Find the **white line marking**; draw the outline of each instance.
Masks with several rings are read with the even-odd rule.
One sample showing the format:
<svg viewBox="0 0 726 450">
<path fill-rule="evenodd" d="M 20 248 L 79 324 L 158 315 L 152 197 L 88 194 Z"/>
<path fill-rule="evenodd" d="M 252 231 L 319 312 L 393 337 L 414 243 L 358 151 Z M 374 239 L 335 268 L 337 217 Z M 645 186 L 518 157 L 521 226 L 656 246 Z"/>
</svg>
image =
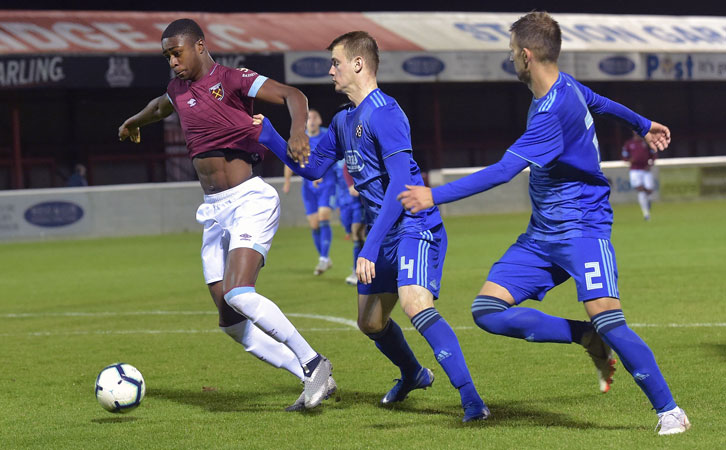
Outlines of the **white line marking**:
<svg viewBox="0 0 726 450">
<path fill-rule="evenodd" d="M 358 330 L 357 322 L 349 319 L 342 318 L 331 316 L 311 314 L 295 313 L 287 313 L 286 316 L 293 317 L 316 319 L 342 324 L 346 325 L 356 330 Z"/>
<path fill-rule="evenodd" d="M 171 316 L 178 315 L 217 315 L 217 311 L 174 311 L 153 310 L 149 311 L 106 312 L 67 312 L 15 313 L 1 314 L 0 318 L 8 318 L 6 319 L 21 318 L 54 317 L 101 317 L 124 316 L 161 315 Z M 352 320 L 333 316 L 299 313 L 287 313 L 286 316 L 322 320 L 335 323 L 343 324 L 353 328 L 357 329 L 357 323 Z"/>
<path fill-rule="evenodd" d="M 131 330 L 82 330 L 53 332 L 47 331 L 16 333 L 0 333 L 0 337 L 18 337 L 73 336 L 96 335 L 128 335 L 196 334 L 217 333 L 220 329 L 180 329 L 158 330 L 145 329 Z M 103 317 L 126 316 L 147 316 L 151 315 L 172 316 L 217 315 L 217 311 L 178 311 L 148 310 L 150 311 L 102 312 L 52 312 L 30 313 L 12 313 L 0 314 L 0 319 L 36 318 L 49 317 Z M 300 313 L 287 313 L 286 316 L 321 320 L 346 326 L 344 327 L 314 328 L 300 328 L 299 332 L 326 332 L 349 331 L 358 329 L 356 321 L 340 317 L 323 315 Z M 717 328 L 726 327 L 726 322 L 716 322 L 706 323 L 668 323 L 664 324 L 644 323 L 627 324 L 633 328 Z M 479 330 L 477 326 L 456 326 L 453 330 Z M 414 327 L 403 327 L 407 331 L 413 331 Z"/>
</svg>

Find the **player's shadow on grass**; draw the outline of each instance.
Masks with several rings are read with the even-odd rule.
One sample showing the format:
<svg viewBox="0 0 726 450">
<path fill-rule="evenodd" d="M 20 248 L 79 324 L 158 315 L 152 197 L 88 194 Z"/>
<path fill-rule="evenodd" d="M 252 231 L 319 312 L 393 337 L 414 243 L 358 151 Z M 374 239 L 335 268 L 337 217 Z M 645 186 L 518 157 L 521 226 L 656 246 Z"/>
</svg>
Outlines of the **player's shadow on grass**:
<svg viewBox="0 0 726 450">
<path fill-rule="evenodd" d="M 726 361 L 726 344 L 714 343 L 706 343 L 701 346 L 704 348 L 715 356 L 719 358 L 723 361 Z"/>
<path fill-rule="evenodd" d="M 551 406 L 546 410 L 541 408 L 544 399 L 538 399 L 534 401 L 508 401 L 504 403 L 488 403 L 492 416 L 487 423 L 493 426 L 502 427 L 520 427 L 530 425 L 540 427 L 556 427 L 587 430 L 633 430 L 633 425 L 611 425 L 604 420 L 599 422 L 589 421 L 582 417 L 555 411 L 559 405 L 570 403 L 574 396 L 554 396 L 546 399 L 546 403 Z M 589 399 L 579 396 L 578 400 L 587 403 Z M 592 400 L 592 409 L 597 408 L 597 402 Z M 650 428 L 644 425 L 635 428 L 646 430 Z"/>
<path fill-rule="evenodd" d="M 265 392 L 213 390 L 207 391 L 201 389 L 197 390 L 169 388 L 160 387 L 147 392 L 148 397 L 158 398 L 186 405 L 202 408 L 210 412 L 252 412 L 269 411 L 278 401 L 279 393 Z M 291 390 L 291 404 L 301 392 Z"/>
<path fill-rule="evenodd" d="M 115 416 L 113 417 L 109 417 L 96 419 L 92 419 L 91 422 L 99 424 L 124 423 L 133 422 L 138 420 L 138 418 L 131 416 Z"/>
<path fill-rule="evenodd" d="M 418 399 L 410 398 L 403 402 L 386 406 L 380 405 L 380 395 L 366 392 L 351 392 L 344 396 L 344 407 L 355 401 L 365 402 L 387 410 L 419 414 L 430 418 L 432 425 L 442 426 L 441 417 L 445 416 L 457 419 L 448 421 L 448 426 L 455 428 L 476 426 L 489 427 L 520 427 L 529 425 L 539 427 L 557 427 L 574 429 L 609 430 L 633 430 L 633 425 L 614 425 L 603 422 L 588 421 L 570 414 L 551 411 L 561 405 L 570 404 L 574 401 L 578 402 L 589 401 L 581 396 L 559 396 L 533 401 L 508 401 L 504 403 L 488 403 L 492 416 L 486 421 L 465 424 L 461 422 L 463 411 L 458 404 L 442 405 L 438 407 L 425 406 L 425 398 Z M 406 428 L 407 424 L 385 422 L 369 425 L 375 429 L 393 429 Z M 540 407 L 543 402 L 552 406 L 545 411 Z M 649 429 L 646 425 L 636 428 L 645 430 Z M 592 400 L 593 408 L 597 407 L 596 402 Z"/>
</svg>

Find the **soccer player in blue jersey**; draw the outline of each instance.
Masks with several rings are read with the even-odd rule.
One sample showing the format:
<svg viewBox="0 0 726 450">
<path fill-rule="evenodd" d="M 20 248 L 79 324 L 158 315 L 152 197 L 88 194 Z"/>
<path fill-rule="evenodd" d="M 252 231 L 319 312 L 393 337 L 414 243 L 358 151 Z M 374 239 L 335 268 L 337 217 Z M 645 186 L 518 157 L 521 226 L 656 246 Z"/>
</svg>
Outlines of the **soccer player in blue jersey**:
<svg viewBox="0 0 726 450">
<path fill-rule="evenodd" d="M 332 214 L 331 201 L 336 191 L 336 175 L 332 169 L 328 170 L 319 180 L 303 180 L 302 191 L 302 197 L 308 222 L 312 231 L 313 241 L 319 256 L 318 263 L 314 270 L 313 275 L 320 275 L 332 267 L 332 262 L 329 255 L 332 239 L 332 230 L 330 226 L 331 212 Z M 327 134 L 327 128 L 322 126 L 322 120 L 318 111 L 314 109 L 309 109 L 306 127 L 306 133 L 309 137 L 311 149 Z M 289 191 L 292 171 L 289 167 L 285 166 L 283 191 L 286 195 Z"/>
<path fill-rule="evenodd" d="M 385 356 L 400 369 L 401 377 L 395 385 L 380 401 L 385 404 L 403 401 L 411 390 L 429 387 L 433 382 L 433 372 L 420 364 L 407 343 L 399 326 L 389 316 L 399 298 L 405 313 L 432 348 L 437 360 L 460 393 L 465 422 L 488 418 L 489 411 L 475 388 L 456 335 L 434 306 L 434 299 L 438 297 L 447 239 L 438 209 L 432 206 L 415 214 L 404 211 L 395 196 L 408 185 L 423 185 L 420 170 L 413 158 L 408 119 L 395 100 L 378 89 L 376 75 L 379 60 L 377 43 L 367 32 L 355 31 L 339 36 L 330 45 L 332 65 L 330 71 L 336 91 L 347 95 L 352 103 L 334 117 L 326 135 L 308 155 L 286 155 L 286 143 L 275 131 L 268 120 L 264 120 L 260 140 L 297 173 L 309 179 L 316 179 L 338 160 L 343 159 L 362 200 L 370 229 L 357 260 L 356 271 L 358 278 L 358 326 Z"/>
<path fill-rule="evenodd" d="M 353 265 L 352 273 L 346 277 L 345 282 L 352 285 L 356 285 L 358 280 L 356 272 L 357 259 L 361 249 L 365 241 L 365 228 L 364 213 L 359 195 L 353 185 L 353 180 L 347 172 L 344 160 L 338 160 L 334 167 L 334 171 L 336 176 L 336 195 L 335 197 L 336 205 L 339 209 L 340 221 L 346 232 L 350 237 L 353 244 Z"/>
<path fill-rule="evenodd" d="M 610 347 L 614 350 L 658 413 L 660 435 L 681 433 L 691 427 L 685 412 L 677 406 L 649 348 L 644 341 L 627 326 L 621 307 L 617 285 L 618 276 L 614 250 L 610 240 L 613 213 L 608 200 L 610 189 L 608 181 L 600 170 L 598 145 L 591 112 L 617 117 L 629 123 L 654 150 L 664 150 L 670 143 L 670 129 L 595 93 L 558 69 L 557 61 L 561 45 L 560 27 L 546 12 L 532 12 L 519 19 L 511 26 L 511 57 L 519 79 L 528 85 L 534 96 L 528 113 L 527 130 L 505 153 L 499 162 L 471 175 L 433 189 L 412 185 L 398 197 L 409 212 L 424 211 L 436 204 L 451 202 L 492 188 L 511 179 L 526 167 L 530 168 L 529 188 L 532 206 L 532 215 L 528 228 L 494 265 L 471 308 L 477 326 L 491 333 L 538 342 L 579 343 L 585 347 L 598 368 L 603 393 L 607 391 L 614 370 Z M 528 299 L 542 300 L 547 292 L 571 277 L 575 280 L 579 300 L 583 302 L 591 322 L 568 320 L 517 305 Z"/>
</svg>

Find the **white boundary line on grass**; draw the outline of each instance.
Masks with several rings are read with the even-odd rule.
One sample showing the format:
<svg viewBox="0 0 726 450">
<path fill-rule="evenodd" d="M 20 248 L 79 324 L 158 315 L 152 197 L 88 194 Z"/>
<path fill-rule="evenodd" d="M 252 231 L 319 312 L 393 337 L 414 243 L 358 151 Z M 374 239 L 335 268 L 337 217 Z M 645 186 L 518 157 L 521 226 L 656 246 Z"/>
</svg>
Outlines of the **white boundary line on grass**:
<svg viewBox="0 0 726 450">
<path fill-rule="evenodd" d="M 149 311 L 105 312 L 59 312 L 37 313 L 12 313 L 0 314 L 0 319 L 11 319 L 49 317 L 105 317 L 124 316 L 157 315 L 173 316 L 178 315 L 216 315 L 216 311 L 173 311 L 151 310 Z M 182 329 L 160 330 L 143 329 L 133 330 L 83 330 L 52 332 L 0 333 L 0 337 L 37 336 L 41 337 L 50 336 L 115 335 L 124 335 L 143 334 L 150 335 L 173 334 L 203 334 L 220 332 L 216 329 Z M 320 320 L 345 325 L 347 327 L 327 328 L 299 328 L 300 332 L 315 332 L 346 331 L 357 330 L 357 323 L 349 319 L 334 316 L 300 313 L 288 313 L 287 316 Z M 664 324 L 638 323 L 628 324 L 634 328 L 717 328 L 726 327 L 726 322 L 714 322 L 712 323 L 670 323 Z M 454 330 L 464 330 L 479 329 L 474 326 L 457 326 Z M 403 330 L 412 331 L 414 327 L 407 327 Z"/>
</svg>

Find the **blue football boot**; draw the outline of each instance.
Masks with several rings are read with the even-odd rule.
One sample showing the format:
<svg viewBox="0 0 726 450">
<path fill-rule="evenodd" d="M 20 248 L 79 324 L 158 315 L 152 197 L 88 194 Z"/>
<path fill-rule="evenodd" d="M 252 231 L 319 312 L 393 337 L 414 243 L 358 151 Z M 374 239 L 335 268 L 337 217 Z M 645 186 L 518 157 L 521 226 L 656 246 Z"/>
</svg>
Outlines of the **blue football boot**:
<svg viewBox="0 0 726 450">
<path fill-rule="evenodd" d="M 431 386 L 434 381 L 434 374 L 429 368 L 422 367 L 413 380 L 401 379 L 397 379 L 397 382 L 391 390 L 382 398 L 381 403 L 386 404 L 403 401 L 412 390 L 417 389 L 425 389 Z"/>
</svg>

